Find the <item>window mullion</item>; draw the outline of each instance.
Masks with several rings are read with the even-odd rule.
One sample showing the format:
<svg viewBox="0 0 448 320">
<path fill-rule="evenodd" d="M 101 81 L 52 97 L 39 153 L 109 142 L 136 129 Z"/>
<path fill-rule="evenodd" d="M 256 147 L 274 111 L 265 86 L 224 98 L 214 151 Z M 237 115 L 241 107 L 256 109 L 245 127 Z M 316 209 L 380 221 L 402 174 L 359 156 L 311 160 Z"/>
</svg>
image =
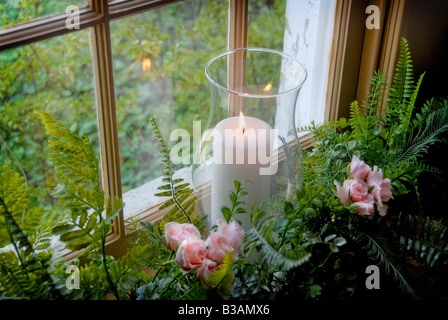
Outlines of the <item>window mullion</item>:
<svg viewBox="0 0 448 320">
<path fill-rule="evenodd" d="M 0 51 L 9 49 L 24 45 L 54 37 L 90 27 L 98 23 L 102 22 L 103 17 L 90 9 L 91 8 L 81 8 L 79 11 L 79 29 L 68 29 L 66 24 L 69 14 L 63 13 L 56 15 L 42 18 L 0 30 Z"/>
<path fill-rule="evenodd" d="M 112 56 L 110 38 L 110 30 L 109 21 L 107 13 L 107 1 L 99 0 L 91 0 L 93 9 L 104 14 L 105 22 L 92 27 L 91 39 L 92 55 L 95 79 L 95 86 L 100 144 L 100 151 L 103 187 L 105 195 L 105 201 L 122 197 L 118 137 L 116 116 L 114 84 L 112 62 Z M 121 211 L 119 216 L 113 220 L 113 238 L 118 238 L 124 235 L 124 223 L 123 214 Z"/>
<path fill-rule="evenodd" d="M 380 14 L 379 29 L 371 29 L 365 28 L 365 33 L 363 43 L 363 48 L 358 83 L 356 101 L 368 101 L 368 98 L 370 90 L 370 83 L 371 79 L 378 67 L 378 65 L 384 25 L 387 8 L 387 0 L 371 0 L 370 5 L 378 6 Z"/>
</svg>

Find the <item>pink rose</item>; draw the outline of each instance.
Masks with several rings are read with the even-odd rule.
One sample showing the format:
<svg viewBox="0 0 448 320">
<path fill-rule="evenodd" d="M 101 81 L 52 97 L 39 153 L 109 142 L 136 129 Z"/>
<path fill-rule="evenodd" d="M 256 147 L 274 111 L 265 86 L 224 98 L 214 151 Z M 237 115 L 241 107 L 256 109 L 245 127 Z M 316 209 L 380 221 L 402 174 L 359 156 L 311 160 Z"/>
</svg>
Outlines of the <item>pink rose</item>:
<svg viewBox="0 0 448 320">
<path fill-rule="evenodd" d="M 351 180 L 346 180 L 344 183 L 344 188 L 349 188 L 349 193 L 351 197 L 352 202 L 362 202 L 367 200 L 369 194 L 368 193 L 369 189 L 367 183 L 362 180 L 358 179 L 355 179 Z"/>
<path fill-rule="evenodd" d="M 383 177 L 382 170 L 377 168 L 377 166 L 374 166 L 374 168 L 372 172 L 368 175 L 366 180 L 369 187 L 370 186 L 380 186 L 383 180 Z"/>
<path fill-rule="evenodd" d="M 371 192 L 374 197 L 375 201 L 376 202 L 378 211 L 381 216 L 383 216 L 386 214 L 388 206 L 383 203 L 393 198 L 391 190 L 391 180 L 386 178 L 381 181 L 380 185 L 374 185 L 374 187 Z"/>
<path fill-rule="evenodd" d="M 360 179 L 352 179 L 348 180 L 345 180 L 342 189 L 336 181 L 334 182 L 337 188 L 338 195 L 344 205 L 347 206 L 354 202 L 362 202 L 367 200 L 369 196 L 369 189 L 367 183 Z"/>
<path fill-rule="evenodd" d="M 351 162 L 350 169 L 350 177 L 353 179 L 365 179 L 370 173 L 371 172 L 371 168 L 365 163 L 354 155 Z"/>
<path fill-rule="evenodd" d="M 354 202 L 353 205 L 358 205 L 358 207 L 350 211 L 353 213 L 362 216 L 369 216 L 374 213 L 374 208 L 373 201 L 371 202 Z"/>
<path fill-rule="evenodd" d="M 355 156 L 353 156 L 350 168 L 350 174 L 351 179 L 345 180 L 342 187 L 341 187 L 337 181 L 333 181 L 337 189 L 337 194 L 344 206 L 356 205 L 357 207 L 351 210 L 351 212 L 362 216 L 369 216 L 373 214 L 376 206 L 379 213 L 382 217 L 386 214 L 388 206 L 383 203 L 393 198 L 391 190 L 391 179 L 383 179 L 383 171 L 376 166 L 374 166 L 373 170 L 366 164 Z"/>
<path fill-rule="evenodd" d="M 236 257 L 238 253 L 237 249 L 244 235 L 244 229 L 240 225 L 233 221 L 228 224 L 223 220 L 218 220 L 218 230 L 210 234 L 206 241 L 208 251 L 207 252 L 207 258 L 220 262 L 222 261 L 226 253 L 229 251 Z"/>
<path fill-rule="evenodd" d="M 199 230 L 195 226 L 191 224 L 186 223 L 180 224 L 176 222 L 170 222 L 165 225 L 165 238 L 170 247 L 175 251 L 176 251 L 181 243 L 188 238 L 192 237 L 196 239 L 200 239 L 201 237 Z"/>
<path fill-rule="evenodd" d="M 232 247 L 236 250 L 240 243 L 244 235 L 244 230 L 239 224 L 234 221 L 231 222 L 227 224 L 224 220 L 219 219 L 217 222 L 219 227 L 218 230 L 221 234 L 229 239 L 229 242 Z"/>
<path fill-rule="evenodd" d="M 350 202 L 349 193 L 349 188 L 345 188 L 341 187 L 337 181 L 335 179 L 334 183 L 337 189 L 337 194 L 341 201 L 344 206 L 349 206 L 351 201 Z"/>
<path fill-rule="evenodd" d="M 218 264 L 214 261 L 206 258 L 201 266 L 198 268 L 197 273 L 197 277 L 200 278 L 206 279 L 210 277 L 210 276 L 218 266 Z"/>
<path fill-rule="evenodd" d="M 393 198 L 393 196 L 391 190 L 391 180 L 387 178 L 382 180 L 380 187 L 380 195 L 381 201 L 386 202 L 392 198 Z"/>
<path fill-rule="evenodd" d="M 377 207 L 378 211 L 381 216 L 385 216 L 387 212 L 388 206 L 386 204 L 382 203 L 381 204 L 377 203 Z"/>
<path fill-rule="evenodd" d="M 176 262 L 187 272 L 201 267 L 206 259 L 206 253 L 207 251 L 205 242 L 201 239 L 197 239 L 193 237 L 189 237 L 181 243 L 177 250 L 176 257 Z"/>
<path fill-rule="evenodd" d="M 207 258 L 218 262 L 221 262 L 228 251 L 233 251 L 234 249 L 233 248 L 226 237 L 219 233 L 213 233 L 207 238 L 206 242 L 207 248 Z"/>
<path fill-rule="evenodd" d="M 387 206 L 383 205 L 383 202 L 386 202 L 392 198 L 391 185 L 391 179 L 383 179 L 382 170 L 375 166 L 373 171 L 367 178 L 367 183 L 369 187 L 373 187 L 370 193 L 373 195 L 378 208 L 379 213 L 384 216 L 386 213 Z"/>
</svg>

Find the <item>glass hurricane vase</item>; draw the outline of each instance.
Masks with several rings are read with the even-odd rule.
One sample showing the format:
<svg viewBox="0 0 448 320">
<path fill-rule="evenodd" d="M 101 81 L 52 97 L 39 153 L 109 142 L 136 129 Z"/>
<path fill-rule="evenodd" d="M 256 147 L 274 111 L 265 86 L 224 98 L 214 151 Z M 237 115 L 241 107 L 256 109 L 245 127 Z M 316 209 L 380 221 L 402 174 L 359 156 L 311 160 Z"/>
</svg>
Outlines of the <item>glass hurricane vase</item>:
<svg viewBox="0 0 448 320">
<path fill-rule="evenodd" d="M 246 230 L 251 227 L 249 215 L 251 209 L 260 206 L 270 210 L 282 209 L 284 200 L 292 201 L 296 190 L 302 186 L 302 158 L 296 123 L 296 103 L 299 92 L 307 77 L 307 72 L 303 65 L 293 57 L 278 51 L 261 48 L 241 48 L 222 53 L 212 58 L 205 67 L 205 73 L 210 85 L 211 99 L 209 119 L 195 151 L 192 172 L 192 181 L 197 192 L 202 195 L 198 197 L 201 212 L 208 215 L 209 226 L 216 224 L 217 219 L 223 219 L 222 206 L 233 207 L 229 195 L 236 191 L 234 181 L 240 181 L 247 194 L 239 199 L 245 203 L 241 206 L 247 213 L 237 213 L 234 218 L 240 221 Z"/>
</svg>

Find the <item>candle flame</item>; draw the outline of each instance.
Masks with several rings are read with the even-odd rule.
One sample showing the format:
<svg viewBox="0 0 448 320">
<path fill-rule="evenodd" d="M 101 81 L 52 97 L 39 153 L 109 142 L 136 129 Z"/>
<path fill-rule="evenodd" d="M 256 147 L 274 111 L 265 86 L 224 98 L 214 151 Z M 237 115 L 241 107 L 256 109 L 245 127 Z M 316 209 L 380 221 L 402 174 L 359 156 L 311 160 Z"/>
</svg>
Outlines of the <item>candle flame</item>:
<svg viewBox="0 0 448 320">
<path fill-rule="evenodd" d="M 145 58 L 142 63 L 142 71 L 144 72 L 150 69 L 151 65 L 151 59 L 149 58 Z"/>
<path fill-rule="evenodd" d="M 268 92 L 272 87 L 272 83 L 269 83 L 264 87 L 263 92 Z"/>
<path fill-rule="evenodd" d="M 243 135 L 246 128 L 246 126 L 243 113 L 241 112 L 243 111 L 240 111 L 240 115 L 239 120 L 240 129 L 242 129 Z"/>
</svg>

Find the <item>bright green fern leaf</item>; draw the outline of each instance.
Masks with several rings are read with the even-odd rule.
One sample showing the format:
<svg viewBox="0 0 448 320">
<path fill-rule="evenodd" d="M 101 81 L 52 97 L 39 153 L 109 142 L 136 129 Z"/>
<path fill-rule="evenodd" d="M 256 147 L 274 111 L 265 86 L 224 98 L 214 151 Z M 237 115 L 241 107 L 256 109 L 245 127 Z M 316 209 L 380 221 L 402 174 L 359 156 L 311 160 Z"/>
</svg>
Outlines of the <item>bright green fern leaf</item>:
<svg viewBox="0 0 448 320">
<path fill-rule="evenodd" d="M 226 253 L 226 254 L 221 264 L 218 269 L 214 270 L 212 274 L 208 278 L 203 281 L 206 286 L 210 288 L 217 288 L 217 292 L 222 296 L 226 297 L 230 295 L 232 288 L 234 278 L 233 269 L 233 265 L 234 257 L 230 251 Z"/>
</svg>

